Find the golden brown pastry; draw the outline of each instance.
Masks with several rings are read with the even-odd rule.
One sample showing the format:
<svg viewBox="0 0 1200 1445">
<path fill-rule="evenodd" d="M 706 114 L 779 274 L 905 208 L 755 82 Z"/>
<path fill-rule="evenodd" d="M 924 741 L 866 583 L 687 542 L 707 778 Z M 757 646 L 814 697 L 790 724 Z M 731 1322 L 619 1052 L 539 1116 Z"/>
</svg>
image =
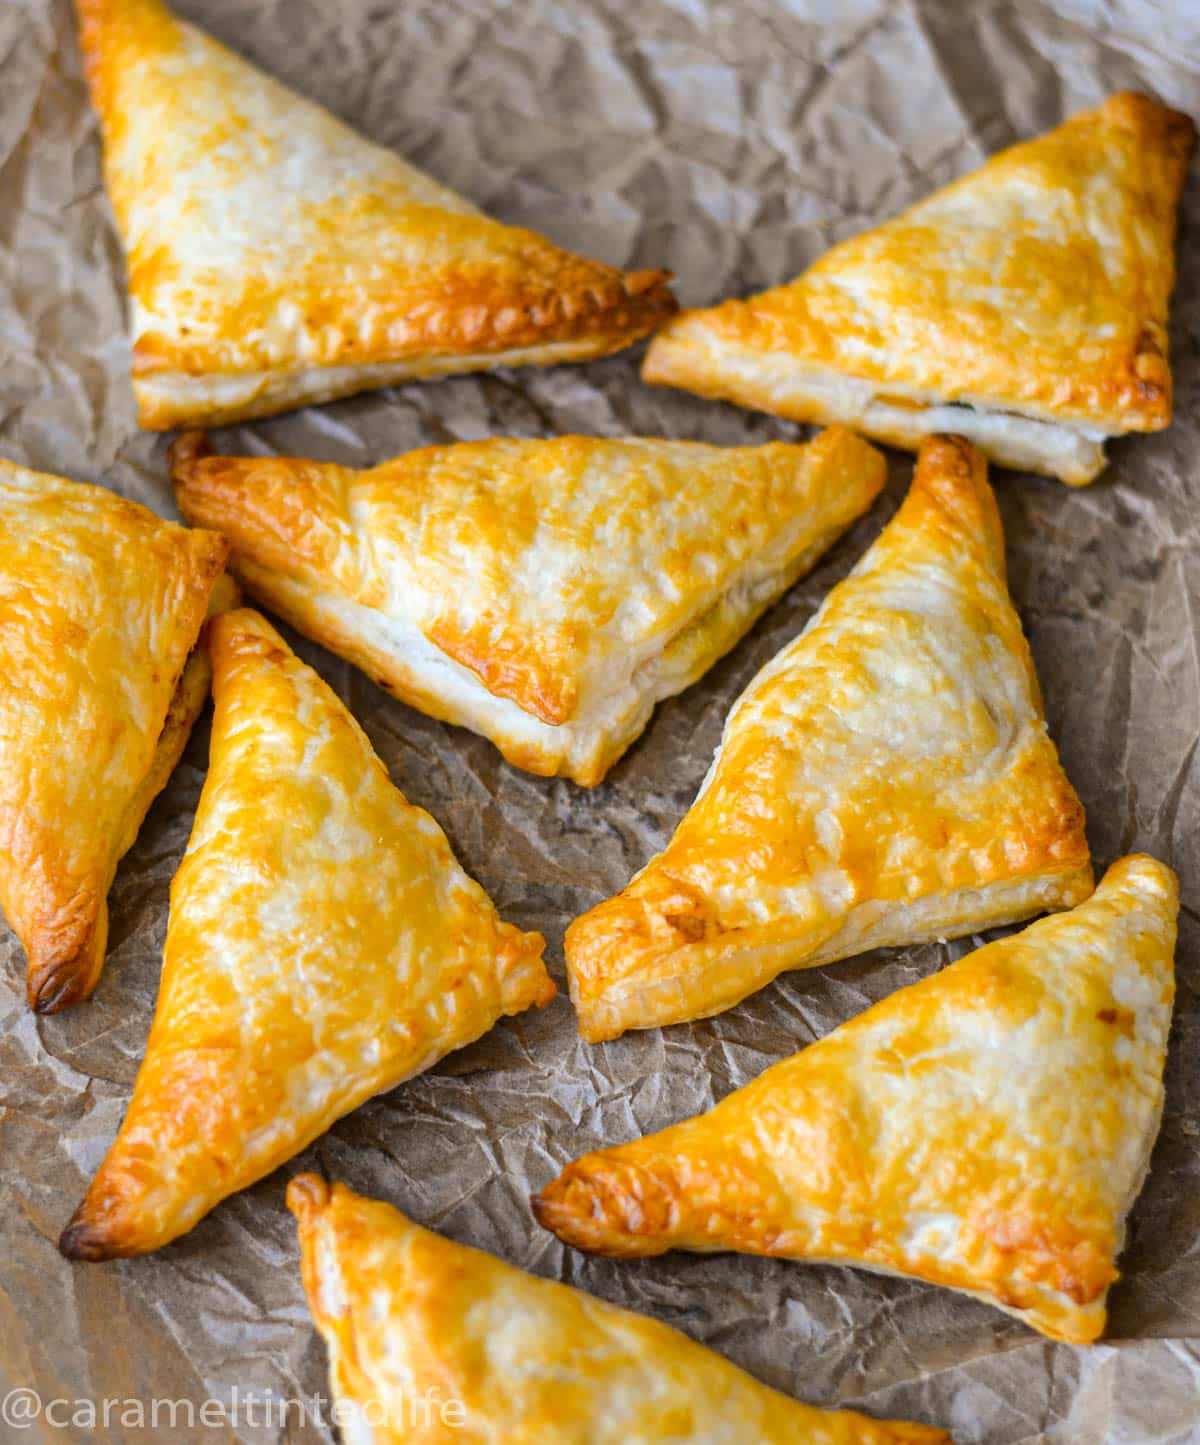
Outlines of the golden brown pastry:
<svg viewBox="0 0 1200 1445">
<path fill-rule="evenodd" d="M 423 1229 L 389 1206 L 303 1173 L 288 1185 L 288 1202 L 299 1223 L 303 1277 L 314 1320 L 328 1347 L 332 1389 L 343 1434 L 352 1445 L 654 1445 L 893 1445 L 950 1445 L 950 1436 L 929 1426 L 872 1420 L 856 1412 L 819 1410 L 769 1389 L 718 1355 L 664 1324 L 609 1304 L 571 1287 L 536 1278 L 500 1260 Z"/>
<path fill-rule="evenodd" d="M 964 1291 L 1010 1312 L 1052 1338 L 1084 1344 L 1100 1336 L 1129 1210 L 1144 1181 L 1163 1105 L 1163 1071 L 1171 1016 L 1178 888 L 1172 871 L 1144 855 L 1115 863 L 1088 902 L 967 955 L 941 972 L 896 993 L 731 1095 L 711 1111 L 653 1136 L 577 1159 L 534 1201 L 538 1219 L 571 1245 L 614 1256 L 653 1255 L 669 1249 L 723 1250 L 845 1264 L 918 1278 Z"/>
<path fill-rule="evenodd" d="M 77 0 L 87 75 L 103 133 L 105 177 L 128 258 L 135 389 L 142 426 L 163 430 L 190 421 L 227 422 L 408 380 L 505 365 L 545 364 L 599 357 L 631 344 L 676 309 L 663 271 L 626 272 L 564 252 L 534 232 L 498 222 L 171 14 L 161 0 Z"/>
<path fill-rule="evenodd" d="M 591 1042 L 612 1038 L 624 1031 L 708 1016 L 736 1003 L 787 969 L 816 966 L 874 948 L 953 937 L 1077 903 L 1092 890 L 1083 812 L 1047 733 L 1033 661 L 1007 590 L 1002 530 L 982 455 L 958 438 L 937 438 L 923 445 L 909 497 L 851 574 L 831 592 L 806 629 L 759 673 L 731 712 L 716 758 L 698 797 L 668 845 L 621 893 L 577 919 L 566 933 L 566 958 L 581 1033 Z"/>
<path fill-rule="evenodd" d="M 39 1012 L 50 1013 L 88 996 L 100 976 L 107 939 L 106 897 L 120 857 L 131 847 L 147 810 L 173 770 L 208 693 L 208 664 L 203 649 L 193 649 L 221 578 L 227 545 L 222 537 L 164 522 L 146 509 L 106 490 L 27 470 L 0 459 L 0 906 L 28 955 L 28 1001 Z"/>
<path fill-rule="evenodd" d="M 260 1179 L 366 1099 L 422 1071 L 489 1030 L 499 1018 L 548 1001 L 556 991 L 541 962 L 543 939 L 501 922 L 485 892 L 462 872 L 435 820 L 404 800 L 348 710 L 257 613 L 239 609 L 210 624 L 215 709 L 210 765 L 187 851 L 173 882 L 160 994 L 144 1058 L 123 1127 L 60 1242 L 67 1258 L 95 1260 L 149 1252 L 188 1230 L 220 1200 Z"/>
<path fill-rule="evenodd" d="M 1172 414 L 1166 326 L 1175 273 L 1175 214 L 1195 137 L 1192 121 L 1140 94 L 1123 93 L 1035 140 L 1013 147 L 887 223 L 836 246 L 794 281 L 751 298 L 684 314 L 659 333 L 645 361 L 644 378 L 803 421 L 846 424 L 890 444 L 915 449 L 933 432 L 961 433 L 999 464 L 1046 473 L 1076 486 L 1092 481 L 1103 468 L 1106 437 L 1166 427 Z"/>
<path fill-rule="evenodd" d="M 717 660 L 873 501 L 886 479 L 883 458 L 866 443 L 838 428 L 805 445 L 726 448 L 657 440 L 563 437 L 550 440 L 493 440 L 419 449 L 366 472 L 297 459 L 209 457 L 201 438 L 185 437 L 171 451 L 179 505 L 189 521 L 218 528 L 233 541 L 233 567 L 251 593 L 293 625 L 359 665 L 396 696 L 437 718 L 465 725 L 491 739 L 513 764 L 594 785 L 645 727 L 657 702 L 686 688 Z"/>
</svg>

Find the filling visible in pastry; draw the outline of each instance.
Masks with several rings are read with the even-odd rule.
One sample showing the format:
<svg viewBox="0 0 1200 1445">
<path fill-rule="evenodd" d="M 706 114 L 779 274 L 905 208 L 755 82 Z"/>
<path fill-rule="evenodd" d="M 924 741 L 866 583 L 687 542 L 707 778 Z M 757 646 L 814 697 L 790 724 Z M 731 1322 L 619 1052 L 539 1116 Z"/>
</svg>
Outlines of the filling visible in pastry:
<svg viewBox="0 0 1200 1445">
<path fill-rule="evenodd" d="M 433 1234 L 387 1205 L 307 1173 L 290 1181 L 287 1198 L 298 1223 L 303 1281 L 315 1323 L 328 1349 L 330 1381 L 343 1431 L 354 1445 L 451 1445 L 458 1440 L 497 1445 L 808 1445 L 952 1445 L 944 1431 L 917 1424 L 870 1419 L 854 1411 L 817 1409 L 766 1387 L 714 1352 L 652 1318 L 622 1309 L 570 1286 L 534 1277 L 488 1254 Z"/>
<path fill-rule="evenodd" d="M 193 522 L 217 526 L 232 541 L 235 571 L 251 593 L 294 625 L 356 663 L 402 700 L 488 736 L 517 766 L 594 785 L 646 725 L 657 702 L 687 687 L 738 640 L 758 615 L 807 570 L 876 497 L 886 474 L 880 454 L 849 433 L 835 428 L 807 445 L 727 449 L 687 443 L 569 437 L 543 441 L 498 440 L 419 450 L 364 473 L 300 460 L 211 457 L 194 437 L 175 444 L 172 464 L 181 510 Z"/>
<path fill-rule="evenodd" d="M 539 1220 L 573 1246 L 617 1257 L 653 1255 L 669 1250 L 738 1251 L 910 1276 L 971 1294 L 1015 1315 L 1051 1338 L 1086 1344 L 1101 1336 L 1129 1210 L 1142 1187 L 1163 1108 L 1163 1073 L 1172 1012 L 1178 884 L 1171 870 L 1144 855 L 1116 862 L 1088 900 L 975 952 L 884 1000 L 772 1068 L 704 1114 L 642 1139 L 587 1155 L 570 1164 L 533 1202 Z"/>
<path fill-rule="evenodd" d="M 725 344 L 720 351 L 720 369 L 728 381 L 728 395 L 737 400 L 738 378 L 754 387 L 757 405 L 786 416 L 828 424 L 843 424 L 891 445 L 916 451 L 924 439 L 939 433 L 958 434 L 981 449 L 994 463 L 1015 469 L 1047 473 L 1076 486 L 1095 480 L 1106 464 L 1104 443 L 1113 433 L 1082 423 L 1070 423 L 988 405 L 984 400 L 945 401 L 891 384 L 887 386 L 836 371 L 803 365 L 784 353 L 763 354 Z"/>
</svg>

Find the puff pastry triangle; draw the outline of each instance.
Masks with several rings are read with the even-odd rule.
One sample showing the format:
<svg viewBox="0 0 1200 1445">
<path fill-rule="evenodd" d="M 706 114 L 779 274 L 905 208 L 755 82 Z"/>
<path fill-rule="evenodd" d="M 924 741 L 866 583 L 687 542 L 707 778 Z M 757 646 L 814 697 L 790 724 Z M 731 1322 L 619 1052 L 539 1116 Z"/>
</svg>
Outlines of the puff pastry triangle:
<svg viewBox="0 0 1200 1445">
<path fill-rule="evenodd" d="M 135 389 L 142 426 L 161 429 L 191 421 L 228 422 L 406 380 L 503 365 L 544 364 L 603 356 L 643 336 L 675 309 L 664 272 L 624 272 L 565 252 L 534 232 L 492 221 L 462 199 L 174 16 L 160 0 L 77 0 L 86 71 L 102 129 L 105 175 L 128 259 Z"/>
<path fill-rule="evenodd" d="M 657 701 L 689 687 L 874 500 L 887 475 L 882 455 L 845 430 L 833 429 L 806 445 L 725 448 L 660 440 L 563 437 L 547 440 L 498 439 L 419 449 L 365 472 L 296 459 L 209 457 L 202 439 L 188 435 L 171 450 L 178 502 L 188 520 L 217 528 L 233 541 L 233 565 L 249 591 L 296 627 L 360 665 L 394 695 L 436 717 L 465 725 L 491 739 L 517 766 L 594 785 L 646 725 Z"/>
<path fill-rule="evenodd" d="M 929 1426 L 873 1420 L 855 1412 L 818 1410 L 768 1388 L 712 1351 L 653 1319 L 619 1308 L 569 1286 L 538 1279 L 483 1252 L 452 1242 L 413 1223 L 385 1203 L 364 1199 L 345 1187 L 303 1173 L 290 1182 L 287 1202 L 298 1219 L 304 1283 L 315 1322 L 328 1347 L 332 1388 L 347 1439 L 379 1445 L 485 1445 L 668 1445 L 950 1445 L 950 1436 Z"/>
<path fill-rule="evenodd" d="M 1128 1212 L 1144 1180 L 1163 1105 L 1163 1072 L 1174 990 L 1173 961 L 1179 888 L 1171 871 L 1149 857 L 1133 855 L 1112 866 L 1091 898 L 1071 911 L 1044 919 L 896 993 L 731 1095 L 710 1112 L 634 1143 L 590 1154 L 569 1165 L 534 1203 L 539 1219 L 570 1244 L 610 1255 L 652 1255 L 671 1249 L 724 1250 L 845 1264 L 910 1276 L 974 1294 L 1055 1339 L 1084 1343 L 1100 1336 Z"/>
<path fill-rule="evenodd" d="M 908 499 L 850 575 L 830 593 L 805 630 L 757 675 L 732 711 L 710 773 L 667 847 L 619 894 L 576 920 L 567 931 L 565 956 L 582 1034 L 594 1042 L 624 1031 L 712 1015 L 742 999 L 787 969 L 815 966 L 878 947 L 952 937 L 1074 904 L 1091 892 L 1092 878 L 1081 809 L 1047 733 L 1033 661 L 1007 590 L 1001 525 L 981 454 L 957 438 L 938 438 L 923 445 Z"/>
<path fill-rule="evenodd" d="M 208 693 L 208 657 L 195 645 L 209 607 L 226 603 L 233 584 L 221 576 L 228 545 L 221 536 L 164 522 L 146 509 L 105 490 L 22 468 L 0 459 L 0 906 L 26 952 L 28 1001 L 40 1012 L 52 1012 L 88 996 L 100 976 L 107 939 L 106 897 L 119 860 L 132 844 L 148 809 L 175 766 Z"/>
<path fill-rule="evenodd" d="M 1196 133 L 1191 120 L 1140 94 L 1122 93 L 1035 140 L 1014 147 L 890 221 L 835 247 L 789 285 L 681 316 L 659 333 L 645 361 L 644 378 L 804 421 L 844 423 L 888 443 L 914 449 L 932 432 L 954 432 L 968 437 L 998 463 L 1050 474 L 1076 486 L 1090 481 L 1103 469 L 1105 437 L 1166 427 L 1172 410 L 1166 324 L 1175 271 L 1175 215 Z"/>
<path fill-rule="evenodd" d="M 68 1258 L 93 1260 L 152 1251 L 186 1231 L 223 1198 L 261 1178 L 370 1096 L 390 1088 L 485 1033 L 499 1018 L 548 1001 L 556 991 L 541 962 L 543 939 L 501 922 L 483 890 L 463 873 L 433 818 L 404 800 L 347 709 L 256 612 L 241 610 L 218 617 L 210 627 L 215 710 L 210 765 L 188 849 L 173 882 L 160 994 L 145 1056 L 121 1130 L 60 1243 Z"/>
</svg>

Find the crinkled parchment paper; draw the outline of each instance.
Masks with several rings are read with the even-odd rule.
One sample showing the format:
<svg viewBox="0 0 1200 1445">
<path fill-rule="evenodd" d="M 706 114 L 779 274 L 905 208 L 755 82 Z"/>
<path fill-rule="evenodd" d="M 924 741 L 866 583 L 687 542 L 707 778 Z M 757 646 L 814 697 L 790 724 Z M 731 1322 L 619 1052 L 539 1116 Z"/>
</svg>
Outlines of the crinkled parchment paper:
<svg viewBox="0 0 1200 1445">
<path fill-rule="evenodd" d="M 234 1390 L 296 1402 L 287 1425 L 149 1428 L 0 1424 L 0 1440 L 328 1441 L 329 1425 L 296 1417 L 326 1386 L 324 1355 L 308 1320 L 283 1186 L 292 1168 L 321 1169 L 457 1238 L 667 1320 L 801 1399 L 939 1422 L 964 1442 L 1200 1442 L 1200 647 L 1200 184 L 1189 180 L 1172 337 L 1178 416 L 1168 433 L 1114 444 L 1110 469 L 1087 491 L 1010 473 L 997 476 L 1011 572 L 1068 772 L 1086 804 L 1097 863 L 1141 847 L 1174 864 L 1184 881 L 1178 992 L 1163 1129 L 1112 1297 L 1109 1339 L 1089 1350 L 1050 1344 L 989 1307 L 916 1283 L 735 1256 L 601 1263 L 567 1251 L 532 1222 L 526 1199 L 573 1155 L 689 1116 L 879 998 L 962 954 L 971 942 L 887 952 L 784 978 L 718 1019 L 589 1048 L 578 1041 L 567 1001 L 522 1017 L 343 1121 L 294 1164 L 225 1203 L 186 1238 L 154 1257 L 106 1266 L 67 1266 L 54 1243 L 119 1124 L 152 1015 L 171 878 L 187 839 L 208 753 L 205 721 L 121 868 L 113 892 L 110 958 L 95 1001 L 42 1021 L 24 1008 L 20 951 L 0 924 L 0 1393 L 26 1387 L 51 1400 L 234 1400 Z M 494 213 L 614 264 L 672 267 L 685 302 L 703 303 L 787 279 L 825 248 L 1115 89 L 1136 86 L 1200 114 L 1200 9 L 1193 0 L 899 0 L 636 0 L 181 0 L 185 14 Z M 122 270 L 66 0 L 0 0 L 0 453 L 32 466 L 103 483 L 171 515 L 163 438 L 138 433 L 127 376 Z M 591 792 L 515 772 L 486 742 L 405 709 L 339 660 L 302 641 L 298 648 L 342 693 L 407 795 L 431 810 L 508 919 L 545 932 L 559 980 L 564 924 L 621 885 L 666 839 L 704 774 L 730 701 L 860 555 L 905 491 L 912 459 L 894 455 L 888 496 L 717 668 L 659 714 L 604 787 Z M 788 423 L 640 385 L 635 353 L 593 365 L 414 385 L 218 434 L 224 449 L 305 454 L 365 466 L 416 445 L 501 434 L 636 433 L 742 444 L 798 434 Z"/>
</svg>

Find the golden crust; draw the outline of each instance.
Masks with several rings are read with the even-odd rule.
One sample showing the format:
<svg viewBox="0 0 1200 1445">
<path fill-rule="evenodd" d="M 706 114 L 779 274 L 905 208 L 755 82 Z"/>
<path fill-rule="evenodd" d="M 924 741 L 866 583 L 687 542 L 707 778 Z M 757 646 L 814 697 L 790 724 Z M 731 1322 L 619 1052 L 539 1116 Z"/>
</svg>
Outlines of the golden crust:
<svg viewBox="0 0 1200 1445">
<path fill-rule="evenodd" d="M 890 221 L 835 247 L 791 283 L 751 298 L 681 315 L 659 334 L 646 358 L 644 378 L 807 421 L 850 420 L 842 406 L 866 406 L 866 396 L 896 400 L 896 409 L 928 402 L 958 402 L 1116 433 L 1166 427 L 1172 406 L 1166 325 L 1175 272 L 1175 213 L 1196 134 L 1191 119 L 1138 94 L 1122 93 L 1035 140 L 1014 147 Z M 836 402 L 815 383 L 833 375 L 875 384 L 857 401 Z M 874 428 L 864 408 L 863 430 L 900 445 L 915 445 L 900 416 Z"/>
<path fill-rule="evenodd" d="M 982 949 L 888 998 L 736 1092 L 709 1113 L 633 1143 L 574 1161 L 534 1202 L 539 1221 L 577 1247 L 613 1255 L 653 1255 L 669 1249 L 726 1250 L 859 1265 L 965 1290 L 1009 1310 L 1050 1337 L 1084 1344 L 1100 1336 L 1127 1213 L 1142 1184 L 1161 1113 L 1164 1064 L 1174 990 L 1173 960 L 1179 887 L 1171 870 L 1143 855 L 1114 864 L 1089 901 Z"/>
<path fill-rule="evenodd" d="M 305 632 L 358 663 L 399 697 L 435 715 L 482 731 L 517 765 L 593 784 L 645 725 L 656 701 L 689 685 L 872 503 L 886 479 L 882 456 L 848 432 L 835 428 L 808 444 L 735 449 L 654 440 L 573 437 L 528 441 L 502 439 L 423 448 L 364 472 L 301 460 L 215 457 L 194 437 L 183 437 L 171 451 L 179 507 L 190 521 L 219 528 L 232 541 L 233 565 L 249 591 Z"/>
<path fill-rule="evenodd" d="M 647 333 L 677 309 L 662 271 L 629 273 L 564 252 L 534 232 L 500 224 L 172 15 L 161 0 L 77 0 L 85 66 L 103 134 L 106 180 L 127 252 L 134 342 L 134 377 L 142 425 L 160 429 L 195 421 L 227 422 L 412 376 L 514 363 L 584 359 L 620 349 Z"/>
<path fill-rule="evenodd" d="M 82 485 L 0 461 L 0 814 L 0 905 L 28 955 L 28 1001 L 39 1012 L 54 1012 L 89 995 L 100 976 L 107 937 L 106 896 L 121 856 L 133 842 L 146 811 L 175 764 L 207 693 L 202 661 L 185 669 L 227 554 L 227 543 L 212 532 L 183 529 L 102 488 Z"/>
<path fill-rule="evenodd" d="M 240 609 L 209 624 L 215 709 L 210 764 L 189 846 L 172 885 L 160 1000 L 123 1127 L 60 1242 L 67 1258 L 95 1260 L 147 1252 L 187 1231 L 220 1200 L 267 1174 L 367 1098 L 412 1076 L 486 1032 L 500 1017 L 548 1002 L 556 991 L 541 961 L 543 939 L 501 922 L 483 890 L 463 873 L 433 818 L 405 801 L 343 704 L 257 613 Z"/>
<path fill-rule="evenodd" d="M 807 628 L 763 669 L 733 708 L 709 777 L 666 848 L 620 893 L 574 921 L 565 935 L 567 966 L 582 1035 L 590 1041 L 712 1014 L 739 1001 L 786 969 L 815 966 L 878 946 L 950 937 L 1074 904 L 1090 892 L 1092 880 L 1082 809 L 1048 736 L 1032 659 L 1006 586 L 1001 525 L 981 455 L 957 439 L 941 437 L 923 447 L 907 501 L 850 575 L 831 592 Z"/>
<path fill-rule="evenodd" d="M 346 1187 L 303 1173 L 289 1182 L 288 1203 L 298 1221 L 303 1279 L 313 1318 L 328 1347 L 332 1390 L 343 1416 L 353 1414 L 347 1439 L 385 1445 L 624 1445 L 682 1442 L 709 1445 L 735 1440 L 752 1445 L 950 1445 L 949 1435 L 928 1426 L 868 1419 L 856 1412 L 819 1410 L 767 1388 L 720 1356 L 655 1320 L 614 1306 L 574 1288 L 533 1277 L 496 1258 L 423 1229 L 384 1203 L 363 1199 Z"/>
</svg>

